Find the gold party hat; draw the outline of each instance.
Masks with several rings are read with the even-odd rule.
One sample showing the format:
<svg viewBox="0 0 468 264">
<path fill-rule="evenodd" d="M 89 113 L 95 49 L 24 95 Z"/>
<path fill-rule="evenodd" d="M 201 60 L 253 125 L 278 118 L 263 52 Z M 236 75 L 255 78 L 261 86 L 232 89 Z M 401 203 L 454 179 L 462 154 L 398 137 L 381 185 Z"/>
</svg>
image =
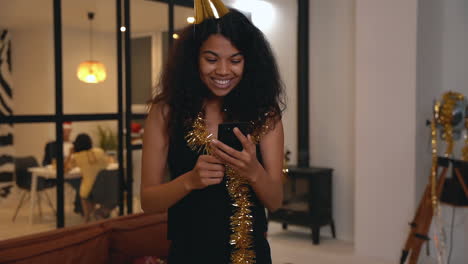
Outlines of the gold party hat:
<svg viewBox="0 0 468 264">
<path fill-rule="evenodd" d="M 218 18 L 222 17 L 223 16 L 229 12 L 229 9 L 225 6 L 221 0 L 195 0 L 195 23 L 198 24 L 202 23 L 205 19 Z"/>
</svg>

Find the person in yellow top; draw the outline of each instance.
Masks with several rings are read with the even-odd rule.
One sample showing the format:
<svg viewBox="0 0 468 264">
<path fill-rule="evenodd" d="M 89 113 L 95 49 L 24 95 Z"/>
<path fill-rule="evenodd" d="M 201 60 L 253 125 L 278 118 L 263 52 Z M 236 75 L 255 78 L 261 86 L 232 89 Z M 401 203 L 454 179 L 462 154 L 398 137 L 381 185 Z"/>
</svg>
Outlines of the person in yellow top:
<svg viewBox="0 0 468 264">
<path fill-rule="evenodd" d="M 103 150 L 99 148 L 93 148 L 91 137 L 87 134 L 83 133 L 78 135 L 73 143 L 73 147 L 70 154 L 65 163 L 65 169 L 69 170 L 75 167 L 80 167 L 82 178 L 79 192 L 82 204 L 85 222 L 89 222 L 91 215 L 95 209 L 95 205 L 90 198 L 90 194 L 97 176 L 99 172 L 107 167 L 108 163 L 108 158 Z"/>
</svg>

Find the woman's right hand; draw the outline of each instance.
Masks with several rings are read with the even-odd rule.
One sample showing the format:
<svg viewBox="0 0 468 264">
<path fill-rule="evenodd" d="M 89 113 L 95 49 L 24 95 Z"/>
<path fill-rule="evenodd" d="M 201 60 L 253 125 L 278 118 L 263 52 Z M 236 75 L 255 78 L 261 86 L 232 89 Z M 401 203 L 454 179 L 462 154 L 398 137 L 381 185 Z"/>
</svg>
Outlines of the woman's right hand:
<svg viewBox="0 0 468 264">
<path fill-rule="evenodd" d="M 225 168 L 221 161 L 217 158 L 213 156 L 209 155 L 200 155 L 194 168 L 187 175 L 185 185 L 188 190 L 202 189 L 208 186 L 218 184 L 222 182 L 224 175 Z"/>
</svg>

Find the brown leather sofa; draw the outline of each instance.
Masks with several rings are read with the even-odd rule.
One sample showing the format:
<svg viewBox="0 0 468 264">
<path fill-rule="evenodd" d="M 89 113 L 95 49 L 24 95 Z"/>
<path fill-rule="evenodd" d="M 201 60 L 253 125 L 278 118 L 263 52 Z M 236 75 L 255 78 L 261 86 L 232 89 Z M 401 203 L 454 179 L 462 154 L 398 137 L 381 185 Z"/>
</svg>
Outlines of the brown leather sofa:
<svg viewBox="0 0 468 264">
<path fill-rule="evenodd" d="M 78 226 L 64 228 L 42 233 L 6 240 L 0 242 L 0 264 L 30 264 L 53 263 L 68 264 L 95 264 L 106 263 L 119 264 L 140 262 L 141 258 L 147 256 L 163 259 L 167 258 L 170 243 L 167 239 L 167 214 L 157 214 L 153 215 L 143 214 L 134 214 Z"/>
</svg>

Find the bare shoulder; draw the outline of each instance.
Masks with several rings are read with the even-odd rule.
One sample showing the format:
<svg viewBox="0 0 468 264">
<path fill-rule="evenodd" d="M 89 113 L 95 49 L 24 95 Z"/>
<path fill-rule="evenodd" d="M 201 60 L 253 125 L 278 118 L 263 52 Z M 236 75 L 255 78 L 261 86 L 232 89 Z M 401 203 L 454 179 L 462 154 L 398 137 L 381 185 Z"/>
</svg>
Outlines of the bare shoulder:
<svg viewBox="0 0 468 264">
<path fill-rule="evenodd" d="M 284 130 L 282 122 L 282 120 L 279 116 L 278 118 L 272 118 L 272 119 L 268 121 L 270 128 L 265 134 L 260 142 L 261 144 L 264 143 L 272 143 L 272 141 L 283 140 L 284 136 Z"/>
<path fill-rule="evenodd" d="M 260 142 L 260 150 L 262 155 L 263 163 L 265 168 L 269 173 L 275 177 L 280 177 L 283 164 L 284 142 L 284 134 L 282 120 L 279 118 L 274 119 L 275 122 L 271 129 L 262 138 Z"/>
<path fill-rule="evenodd" d="M 151 104 L 151 106 L 148 115 L 145 121 L 144 129 L 143 142 L 143 149 L 145 154 L 145 144 L 152 149 L 154 149 L 153 144 L 159 142 L 163 144 L 163 145 L 167 144 L 168 138 L 169 111 L 169 106 L 163 103 Z"/>
<path fill-rule="evenodd" d="M 169 117 L 169 106 L 166 104 L 162 102 L 158 102 L 160 103 L 152 104 L 150 107 L 149 113 L 147 119 L 148 120 L 151 122 L 156 122 L 160 121 L 167 122 L 167 121 Z"/>
<path fill-rule="evenodd" d="M 161 184 L 163 182 L 164 174 L 164 169 L 166 165 L 169 144 L 168 127 L 168 119 L 169 107 L 164 106 L 164 104 L 153 104 L 145 121 L 143 140 L 142 159 L 142 187 Z"/>
</svg>

